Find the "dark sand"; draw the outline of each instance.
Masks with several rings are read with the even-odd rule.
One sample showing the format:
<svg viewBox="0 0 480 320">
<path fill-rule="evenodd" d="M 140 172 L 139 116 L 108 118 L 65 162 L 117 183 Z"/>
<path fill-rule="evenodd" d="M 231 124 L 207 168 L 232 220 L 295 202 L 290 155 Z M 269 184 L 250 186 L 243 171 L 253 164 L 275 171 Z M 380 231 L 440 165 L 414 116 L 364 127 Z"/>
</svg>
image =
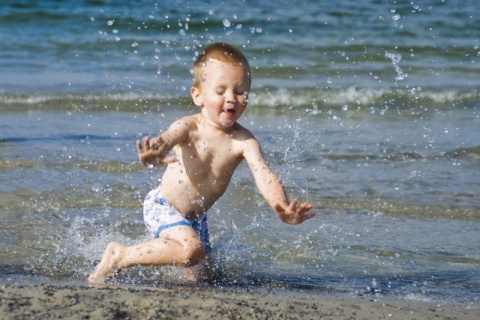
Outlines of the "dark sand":
<svg viewBox="0 0 480 320">
<path fill-rule="evenodd" d="M 3 285 L 0 289 L 0 319 L 403 319 L 480 319 L 480 310 L 478 305 L 472 307 L 400 300 L 393 301 L 384 299 L 376 301 L 376 297 L 368 296 L 345 297 L 333 295 L 311 293 L 304 291 L 269 289 L 223 288 L 207 286 L 174 286 L 166 288 L 136 288 L 105 286 L 88 287 L 84 286 L 72 286 L 64 287 L 39 285 L 35 286 Z"/>
</svg>

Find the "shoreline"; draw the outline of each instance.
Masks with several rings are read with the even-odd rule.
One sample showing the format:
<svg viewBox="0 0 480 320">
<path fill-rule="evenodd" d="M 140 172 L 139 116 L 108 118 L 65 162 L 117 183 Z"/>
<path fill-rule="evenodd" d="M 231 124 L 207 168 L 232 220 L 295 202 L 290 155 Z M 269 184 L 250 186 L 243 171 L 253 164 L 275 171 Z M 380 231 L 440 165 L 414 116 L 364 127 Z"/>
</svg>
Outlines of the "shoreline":
<svg viewBox="0 0 480 320">
<path fill-rule="evenodd" d="M 477 304 L 471 308 L 461 305 L 386 299 L 369 296 L 345 297 L 338 295 L 313 293 L 299 290 L 198 286 L 138 287 L 123 287 L 110 285 L 84 286 L 18 285 L 0 285 L 0 319 L 52 319 L 57 318 L 80 319 L 264 319 L 408 319 L 480 319 L 480 308 Z"/>
</svg>

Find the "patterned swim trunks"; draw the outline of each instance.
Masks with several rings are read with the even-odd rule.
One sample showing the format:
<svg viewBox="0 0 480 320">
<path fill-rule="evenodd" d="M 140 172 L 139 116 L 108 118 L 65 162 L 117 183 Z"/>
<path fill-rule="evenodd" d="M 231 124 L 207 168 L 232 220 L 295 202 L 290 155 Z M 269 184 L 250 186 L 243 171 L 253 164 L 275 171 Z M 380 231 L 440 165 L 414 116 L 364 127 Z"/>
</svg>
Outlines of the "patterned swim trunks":
<svg viewBox="0 0 480 320">
<path fill-rule="evenodd" d="M 145 199 L 143 208 L 144 220 L 145 225 L 150 235 L 154 238 L 158 238 L 162 231 L 171 227 L 184 225 L 192 227 L 197 234 L 204 248 L 207 253 L 211 251 L 208 228 L 207 216 L 206 212 L 200 217 L 194 220 L 188 219 L 182 214 L 165 199 L 163 197 L 159 189 L 154 189 L 149 192 Z"/>
</svg>

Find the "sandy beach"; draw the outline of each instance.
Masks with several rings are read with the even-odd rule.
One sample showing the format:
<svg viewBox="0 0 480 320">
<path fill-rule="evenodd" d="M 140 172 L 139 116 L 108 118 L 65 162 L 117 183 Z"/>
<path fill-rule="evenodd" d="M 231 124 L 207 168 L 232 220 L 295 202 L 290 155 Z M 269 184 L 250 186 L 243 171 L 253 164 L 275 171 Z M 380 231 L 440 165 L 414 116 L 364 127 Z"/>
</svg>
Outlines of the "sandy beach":
<svg viewBox="0 0 480 320">
<path fill-rule="evenodd" d="M 64 287 L 40 285 L 33 286 L 3 285 L 0 289 L 0 319 L 172 319 L 403 319 L 480 319 L 480 311 L 478 306 L 471 307 L 421 302 L 376 300 L 373 296 L 342 297 L 333 295 L 313 294 L 306 291 L 297 291 L 278 289 L 261 289 L 175 286 L 164 288 L 150 288 L 99 286 L 95 287 L 81 286 L 72 286 Z"/>
</svg>

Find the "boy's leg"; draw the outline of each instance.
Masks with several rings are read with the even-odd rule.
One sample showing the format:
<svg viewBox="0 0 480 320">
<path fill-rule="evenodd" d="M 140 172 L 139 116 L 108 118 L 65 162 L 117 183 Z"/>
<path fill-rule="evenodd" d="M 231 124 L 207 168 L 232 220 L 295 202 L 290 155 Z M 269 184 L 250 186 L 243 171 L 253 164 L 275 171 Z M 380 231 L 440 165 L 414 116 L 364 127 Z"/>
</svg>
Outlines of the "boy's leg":
<svg viewBox="0 0 480 320">
<path fill-rule="evenodd" d="M 198 264 L 188 268 L 187 273 L 186 280 L 193 282 L 208 282 L 212 280 L 214 272 L 213 267 L 213 263 L 212 258 L 210 253 L 207 253 L 204 259 Z"/>
<path fill-rule="evenodd" d="M 186 226 L 175 226 L 162 231 L 159 238 L 128 247 L 123 246 L 119 243 L 113 242 L 109 243 L 100 262 L 93 273 L 88 277 L 88 281 L 93 283 L 98 282 L 102 282 L 107 278 L 113 275 L 120 270 L 126 268 L 136 265 L 173 265 L 192 266 L 198 264 L 205 256 L 205 251 L 196 233 L 192 227 Z"/>
<path fill-rule="evenodd" d="M 211 281 L 213 278 L 213 264 L 212 257 L 210 253 L 211 249 L 209 236 L 208 225 L 208 220 L 207 215 L 205 212 L 204 215 L 192 223 L 192 228 L 196 231 L 203 246 L 207 253 L 205 258 L 198 264 L 188 269 L 187 280 L 194 282 L 202 282 Z"/>
</svg>

